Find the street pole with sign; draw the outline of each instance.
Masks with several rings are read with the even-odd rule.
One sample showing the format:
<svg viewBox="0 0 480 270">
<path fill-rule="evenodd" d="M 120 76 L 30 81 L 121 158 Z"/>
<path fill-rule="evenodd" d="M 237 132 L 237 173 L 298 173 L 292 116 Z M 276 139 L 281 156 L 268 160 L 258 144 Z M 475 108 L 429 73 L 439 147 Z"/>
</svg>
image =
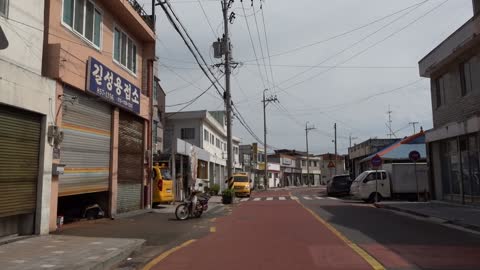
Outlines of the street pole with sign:
<svg viewBox="0 0 480 270">
<path fill-rule="evenodd" d="M 415 178 L 416 185 L 417 201 L 421 201 L 419 199 L 419 190 L 417 174 L 417 165 L 416 167 L 417 162 L 421 157 L 420 153 L 419 152 L 414 150 L 409 153 L 409 159 L 414 162 L 414 166 Z"/>
<path fill-rule="evenodd" d="M 378 201 L 378 168 L 382 165 L 383 161 L 381 157 L 379 155 L 375 155 L 371 160 L 371 164 L 374 169 L 375 169 L 375 203 L 379 202 Z"/>
</svg>

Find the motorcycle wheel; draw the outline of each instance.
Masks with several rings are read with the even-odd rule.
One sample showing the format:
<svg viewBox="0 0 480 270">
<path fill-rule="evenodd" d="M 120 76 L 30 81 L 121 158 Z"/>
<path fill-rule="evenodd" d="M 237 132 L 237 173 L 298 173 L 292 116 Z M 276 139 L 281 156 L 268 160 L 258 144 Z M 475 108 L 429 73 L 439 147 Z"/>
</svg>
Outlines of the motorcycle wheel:
<svg viewBox="0 0 480 270">
<path fill-rule="evenodd" d="M 196 211 L 194 215 L 196 218 L 200 218 L 203 212 L 203 210 L 199 210 L 197 211 Z"/>
<path fill-rule="evenodd" d="M 175 212 L 176 218 L 179 220 L 185 220 L 187 219 L 189 215 L 189 211 L 188 206 L 186 203 L 184 203 L 177 206 Z"/>
</svg>

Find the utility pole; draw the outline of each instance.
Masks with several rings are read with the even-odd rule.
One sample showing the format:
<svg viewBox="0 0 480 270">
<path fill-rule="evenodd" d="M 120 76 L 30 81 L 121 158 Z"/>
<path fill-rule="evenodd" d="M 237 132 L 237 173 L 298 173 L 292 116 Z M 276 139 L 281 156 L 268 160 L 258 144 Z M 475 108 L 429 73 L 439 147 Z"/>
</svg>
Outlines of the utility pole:
<svg viewBox="0 0 480 270">
<path fill-rule="evenodd" d="M 274 102 L 278 102 L 277 96 L 271 96 L 267 98 L 266 98 L 265 94 L 268 89 L 264 89 L 263 94 L 263 98 L 262 102 L 263 104 L 264 124 L 264 161 L 265 165 L 264 172 L 264 188 L 267 189 L 268 183 L 267 183 L 268 173 L 268 169 L 267 140 L 267 135 L 266 114 L 266 108 L 269 103 Z"/>
<path fill-rule="evenodd" d="M 408 122 L 410 123 L 408 124 L 413 126 L 413 134 L 416 134 L 416 125 L 420 123 L 418 122 Z"/>
<path fill-rule="evenodd" d="M 348 167 L 350 167 L 349 171 L 350 175 L 352 175 L 353 169 L 353 160 L 350 159 L 350 152 L 347 153 L 349 153 L 350 166 Z M 352 137 L 352 134 L 350 134 L 349 137 L 349 148 L 353 147 L 352 146 L 352 140 L 355 140 L 359 138 L 357 137 Z M 350 151 L 350 149 L 348 150 Z"/>
<path fill-rule="evenodd" d="M 334 132 L 335 140 L 334 138 L 335 148 L 335 167 L 334 172 L 335 170 L 335 176 L 337 173 L 337 125 L 335 122 L 334 127 Z"/>
<path fill-rule="evenodd" d="M 225 57 L 225 61 L 224 65 L 225 71 L 225 97 L 227 130 L 227 176 L 229 180 L 233 175 L 233 166 L 232 127 L 232 107 L 230 85 L 230 79 L 231 71 L 230 60 L 231 49 L 229 37 L 229 18 L 228 11 L 231 4 L 231 0 L 223 0 L 223 9 L 224 28 L 223 45 Z"/>
<path fill-rule="evenodd" d="M 308 187 L 312 186 L 311 185 L 310 180 L 309 159 L 309 151 L 308 136 L 308 132 L 315 129 L 315 127 L 309 127 L 308 124 L 309 123 L 307 120 L 305 129 L 306 135 L 306 143 L 307 161 L 307 177 Z"/>
<path fill-rule="evenodd" d="M 388 135 L 390 139 L 391 138 L 394 136 L 396 137 L 396 136 L 392 129 L 392 120 L 391 116 L 393 112 L 390 108 L 390 105 L 389 105 L 387 113 L 388 115 L 388 122 L 387 126 L 389 130 L 390 133 L 386 135 Z"/>
</svg>

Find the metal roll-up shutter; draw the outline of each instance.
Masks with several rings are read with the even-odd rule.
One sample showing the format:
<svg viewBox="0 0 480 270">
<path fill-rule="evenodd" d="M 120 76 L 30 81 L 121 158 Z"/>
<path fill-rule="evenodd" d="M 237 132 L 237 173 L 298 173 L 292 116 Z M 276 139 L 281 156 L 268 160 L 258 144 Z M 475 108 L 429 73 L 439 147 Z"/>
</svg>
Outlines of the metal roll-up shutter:
<svg viewBox="0 0 480 270">
<path fill-rule="evenodd" d="M 39 162 L 39 155 L 41 131 L 41 122 L 42 116 L 13 108 L 5 105 L 0 105 L 0 219 L 11 216 L 35 213 L 36 208 Z M 0 236 L 5 233 L 0 228 Z"/>
<path fill-rule="evenodd" d="M 65 88 L 64 93 L 63 116 L 63 123 L 64 139 L 61 145 L 61 163 L 66 165 L 64 175 L 60 175 L 59 188 L 59 196 L 64 196 L 104 191 L 108 191 L 109 187 L 109 176 L 111 145 L 111 133 L 112 117 L 111 106 L 105 103 L 98 101 L 97 97 L 89 96 L 81 92 Z M 77 97 L 74 102 L 68 102 L 75 96 Z"/>
<path fill-rule="evenodd" d="M 119 141 L 118 176 L 118 186 L 117 211 L 120 213 L 139 209 L 141 208 L 142 190 L 143 155 L 143 147 L 144 129 L 143 120 L 127 112 L 120 111 L 119 124 Z"/>
</svg>

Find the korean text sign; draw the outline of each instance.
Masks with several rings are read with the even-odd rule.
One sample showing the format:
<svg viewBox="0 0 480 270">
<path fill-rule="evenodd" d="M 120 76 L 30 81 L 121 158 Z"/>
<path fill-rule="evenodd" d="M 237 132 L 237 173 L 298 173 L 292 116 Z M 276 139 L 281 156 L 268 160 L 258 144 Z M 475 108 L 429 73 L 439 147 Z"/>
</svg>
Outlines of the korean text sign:
<svg viewBox="0 0 480 270">
<path fill-rule="evenodd" d="M 89 59 L 87 73 L 87 91 L 92 93 L 114 104 L 138 114 L 140 113 L 140 107 L 141 91 L 135 85 L 111 70 L 106 66 L 101 63 L 91 56 Z"/>
</svg>

